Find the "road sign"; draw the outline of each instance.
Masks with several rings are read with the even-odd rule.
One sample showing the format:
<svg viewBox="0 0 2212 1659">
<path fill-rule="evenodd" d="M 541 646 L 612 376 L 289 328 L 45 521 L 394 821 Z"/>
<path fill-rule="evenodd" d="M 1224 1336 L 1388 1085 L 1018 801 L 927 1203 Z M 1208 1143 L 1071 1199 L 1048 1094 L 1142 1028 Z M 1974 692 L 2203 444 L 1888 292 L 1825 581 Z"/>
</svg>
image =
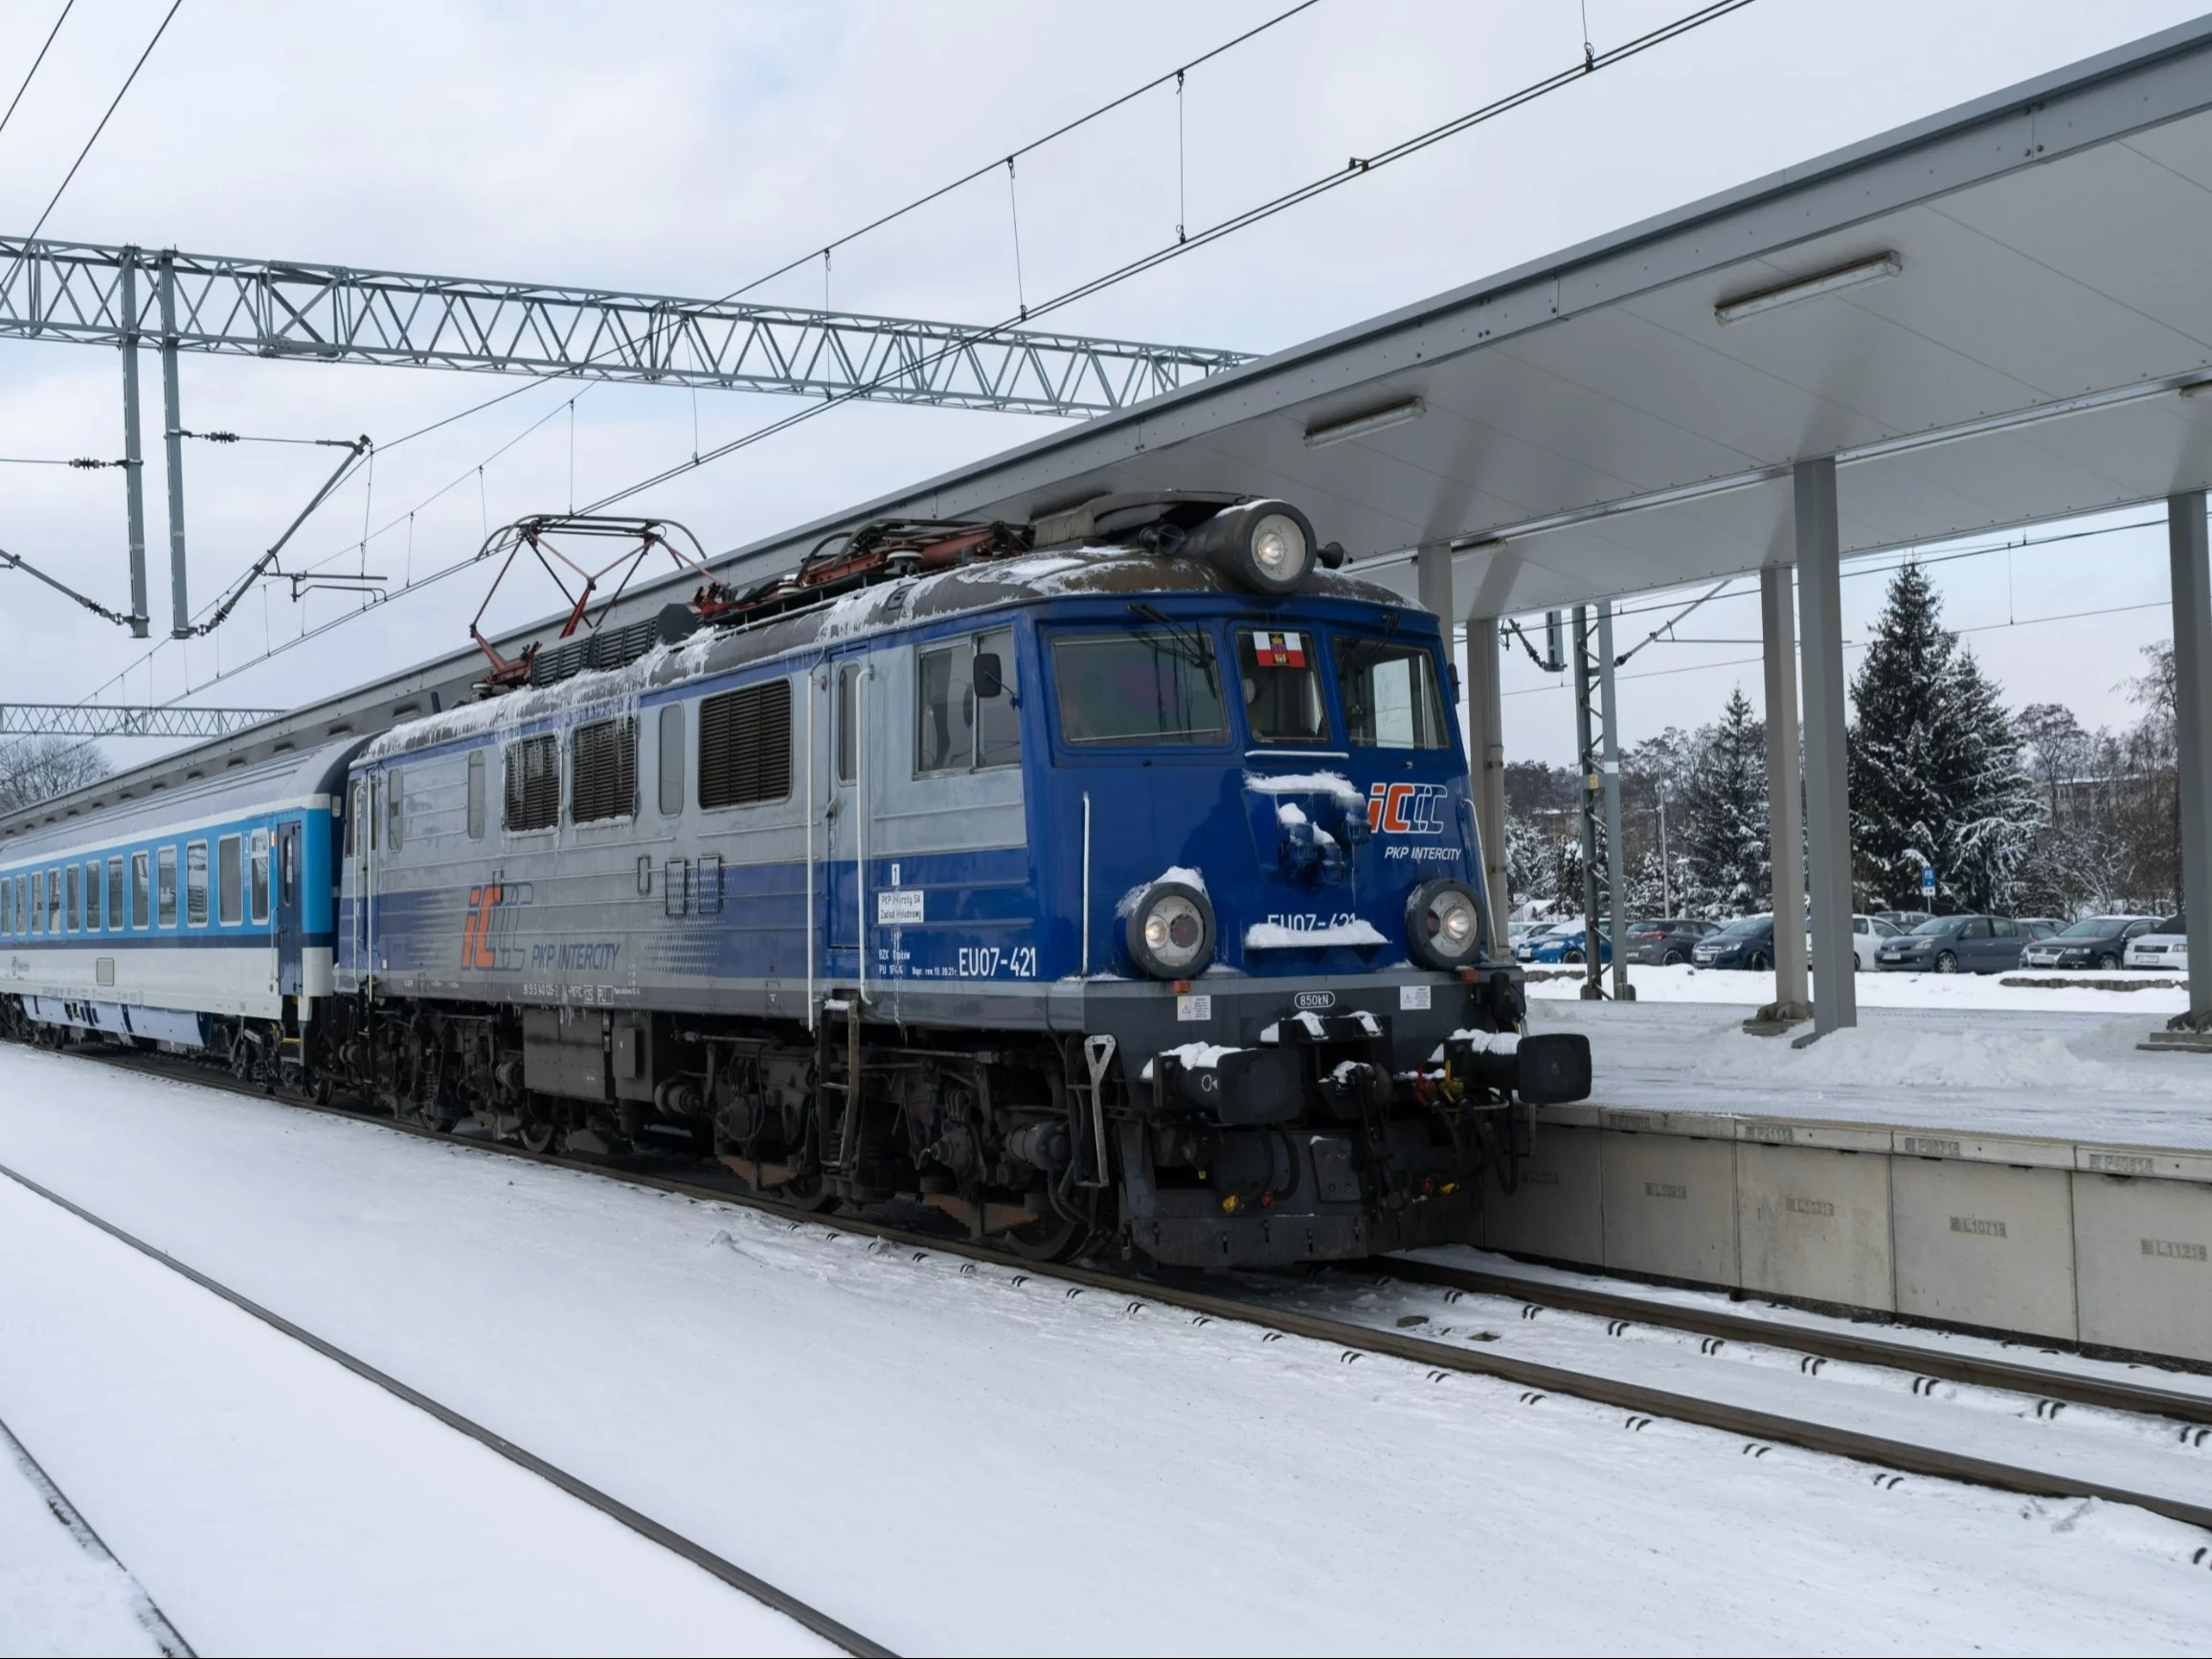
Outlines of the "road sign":
<svg viewBox="0 0 2212 1659">
<path fill-rule="evenodd" d="M 1933 865 L 1923 865 L 1921 881 L 1921 891 L 1925 897 L 1933 898 L 1937 887 L 1937 873 Z"/>
</svg>

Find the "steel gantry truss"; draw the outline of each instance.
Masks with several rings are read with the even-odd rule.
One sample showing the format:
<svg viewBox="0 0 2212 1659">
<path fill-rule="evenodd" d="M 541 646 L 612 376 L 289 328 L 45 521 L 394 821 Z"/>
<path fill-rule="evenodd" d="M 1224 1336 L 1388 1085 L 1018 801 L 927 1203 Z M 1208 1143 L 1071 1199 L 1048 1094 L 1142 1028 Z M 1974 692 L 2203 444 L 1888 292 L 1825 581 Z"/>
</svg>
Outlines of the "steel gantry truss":
<svg viewBox="0 0 2212 1659">
<path fill-rule="evenodd" d="M 1250 360 L 1247 353 L 760 304 L 147 250 L 141 248 L 0 237 L 0 336 L 121 347 L 124 363 L 126 491 L 132 594 L 128 624 L 144 638 L 147 619 L 137 347 L 149 339 L 161 349 L 174 638 L 189 637 L 177 356 L 183 350 L 317 362 L 352 362 L 875 400 L 1074 417 L 1114 412 Z"/>
<path fill-rule="evenodd" d="M 49 736 L 84 738 L 135 737 L 211 739 L 228 736 L 282 714 L 282 710 L 245 708 L 134 706 L 88 705 L 0 704 L 0 737 Z"/>
<path fill-rule="evenodd" d="M 1000 330 L 834 311 L 160 251 L 0 237 L 0 335 L 120 346 L 144 335 L 187 350 L 324 362 L 346 361 L 884 400 L 1067 416 L 1113 412 L 1249 360 L 1244 353 L 1024 330 Z"/>
</svg>

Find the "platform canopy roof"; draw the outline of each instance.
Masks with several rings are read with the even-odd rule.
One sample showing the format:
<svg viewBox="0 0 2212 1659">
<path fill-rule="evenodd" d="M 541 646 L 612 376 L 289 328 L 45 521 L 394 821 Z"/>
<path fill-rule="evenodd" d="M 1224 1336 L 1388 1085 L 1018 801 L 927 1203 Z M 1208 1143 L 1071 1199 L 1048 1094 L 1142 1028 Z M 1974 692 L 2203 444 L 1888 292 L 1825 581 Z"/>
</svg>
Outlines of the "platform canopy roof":
<svg viewBox="0 0 2212 1659">
<path fill-rule="evenodd" d="M 2190 396 L 2193 382 L 2212 380 L 2212 18 L 2158 35 L 1546 258 L 1257 361 L 1117 416 L 1094 421 L 940 480 L 896 504 L 904 510 L 1021 517 L 1098 492 L 1171 484 L 1275 493 L 1296 501 L 1358 561 L 1387 561 L 1423 544 L 1455 544 L 1455 591 L 1485 614 L 1513 613 L 1749 572 L 1791 555 L 1791 463 L 1835 455 L 1844 554 L 2133 504 L 2212 484 L 2212 395 Z"/>
<path fill-rule="evenodd" d="M 1790 467 L 1800 460 L 1835 455 L 1845 555 L 2150 501 L 2212 481 L 2212 19 L 2200 20 L 1535 262 L 1293 347 L 720 557 L 716 566 L 741 580 L 791 566 L 825 535 L 876 516 L 1027 519 L 1107 492 L 1180 485 L 1291 498 L 1367 572 L 1411 593 L 1411 549 L 1452 545 L 1458 608 L 1501 616 L 1741 573 L 1792 556 Z M 423 707 L 427 693 L 464 698 L 482 661 L 471 650 L 108 781 L 83 797 L 346 727 L 364 733 Z M 609 623 L 650 616 L 682 582 L 630 594 Z"/>
</svg>

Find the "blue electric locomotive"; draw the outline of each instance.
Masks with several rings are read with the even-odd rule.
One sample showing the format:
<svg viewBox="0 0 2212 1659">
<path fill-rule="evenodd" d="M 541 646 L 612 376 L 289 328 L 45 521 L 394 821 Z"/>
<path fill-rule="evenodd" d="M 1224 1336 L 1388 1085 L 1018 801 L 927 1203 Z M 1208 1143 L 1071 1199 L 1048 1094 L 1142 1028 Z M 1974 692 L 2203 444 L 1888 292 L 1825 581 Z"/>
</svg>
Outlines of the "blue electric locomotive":
<svg viewBox="0 0 2212 1659">
<path fill-rule="evenodd" d="M 1588 1045 L 1576 1036 L 1524 1037 L 1522 972 L 1489 955 L 1466 761 L 1453 714 L 1452 667 L 1433 617 L 1345 574 L 1288 504 L 1183 492 L 1103 499 L 1032 526 L 879 523 L 822 549 L 797 573 L 742 594 L 711 581 L 653 622 L 497 667 L 484 700 L 396 726 L 350 758 L 333 867 L 335 955 L 328 997 L 267 1021 L 251 1058 L 430 1125 L 600 1155 L 651 1145 L 715 1157 L 765 1195 L 799 1207 L 910 1199 L 1034 1256 L 1109 1247 L 1179 1266 L 1281 1265 L 1474 1237 L 1484 1161 L 1514 1159 L 1531 1106 L 1588 1093 Z"/>
</svg>

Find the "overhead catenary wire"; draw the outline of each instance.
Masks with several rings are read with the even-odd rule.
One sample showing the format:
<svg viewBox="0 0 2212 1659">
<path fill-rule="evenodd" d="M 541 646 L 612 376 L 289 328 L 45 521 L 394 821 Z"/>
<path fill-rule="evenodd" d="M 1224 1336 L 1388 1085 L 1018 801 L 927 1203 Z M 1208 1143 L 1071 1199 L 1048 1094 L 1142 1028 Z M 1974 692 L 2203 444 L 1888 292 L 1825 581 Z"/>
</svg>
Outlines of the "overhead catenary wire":
<svg viewBox="0 0 2212 1659">
<path fill-rule="evenodd" d="M 4 133 L 73 7 L 75 0 L 64 0 L 64 4 L 46 38 L 11 100 L 5 114 L 0 114 L 0 135 Z"/>
<path fill-rule="evenodd" d="M 1579 62 L 1447 121 L 1230 216 L 1182 240 L 1153 250 L 1002 321 L 965 331 L 959 339 L 894 370 L 905 373 L 1011 328 L 1022 322 L 1070 305 L 1297 207 L 1585 78 L 1590 72 L 1624 62 L 1750 6 L 1755 0 L 1714 0 L 1602 54 L 1587 66 Z M 576 511 L 594 515 L 643 492 L 752 446 L 867 394 L 883 383 L 879 379 L 840 392 L 591 502 Z M 279 644 L 271 656 L 282 654 L 386 603 L 418 592 L 477 564 L 478 556 L 472 553 Z M 1173 71 L 1013 153 L 1014 158 L 1173 78 Z M 476 412 L 472 409 L 413 432 L 384 447 L 390 448 Z M 1185 66 L 1194 66 L 1260 33 L 1255 28 Z M 270 659 L 263 657 L 225 669 L 218 678 L 227 679 Z M 557 403 L 506 448 L 561 411 Z M 964 177 L 947 191 L 1007 163 L 1002 160 Z M 1319 1 L 1308 0 L 1275 19 L 1277 23 Z M 218 683 L 212 678 L 179 695 L 189 695 Z M 481 409 L 518 393 L 523 388 L 475 407 Z M 483 466 L 474 469 L 484 504 Z M 488 538 L 488 507 L 484 505 L 485 534 Z M 816 258 L 812 253 L 784 271 Z"/>
<path fill-rule="evenodd" d="M 36 239 L 47 220 L 86 159 L 181 6 L 183 0 L 173 0 L 171 5 L 112 101 L 30 233 L 27 243 Z"/>
<path fill-rule="evenodd" d="M 1334 170 L 1223 220 L 1181 241 L 1166 244 L 995 324 L 966 331 L 962 337 L 914 360 L 923 367 L 1011 328 L 1023 322 L 1061 309 L 1333 191 L 1378 168 L 1408 158 L 1583 78 L 1588 71 L 1579 64 L 1529 84 L 1367 157 L 1353 157 L 1344 170 Z M 877 381 L 851 388 L 750 432 L 697 458 L 674 465 L 597 501 L 581 510 L 594 513 L 768 438 L 866 394 L 882 383 Z M 1716 0 L 1596 56 L 1591 70 L 1607 68 L 1665 44 L 1753 4 L 1755 0 Z M 910 372 L 914 364 L 905 364 L 898 372 Z"/>
</svg>

